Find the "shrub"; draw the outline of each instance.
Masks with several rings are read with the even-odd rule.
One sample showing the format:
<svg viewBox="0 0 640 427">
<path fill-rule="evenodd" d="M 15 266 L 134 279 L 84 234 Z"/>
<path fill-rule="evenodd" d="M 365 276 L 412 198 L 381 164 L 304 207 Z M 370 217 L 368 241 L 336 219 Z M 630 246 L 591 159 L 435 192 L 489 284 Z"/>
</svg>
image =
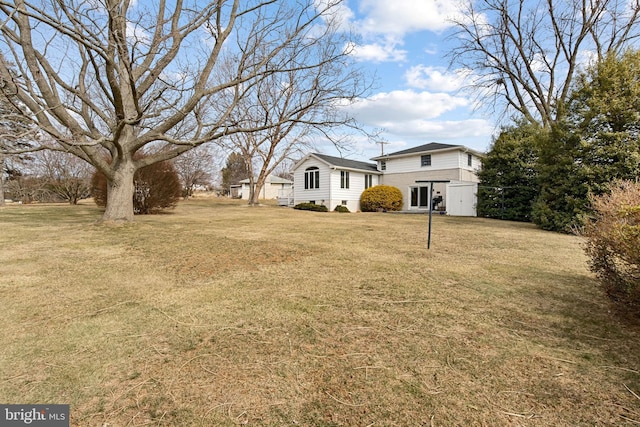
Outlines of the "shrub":
<svg viewBox="0 0 640 427">
<path fill-rule="evenodd" d="M 175 207 L 181 195 L 181 184 L 177 173 L 171 162 L 166 161 L 153 164 L 140 169 L 134 174 L 134 184 L 135 188 L 133 197 L 134 209 L 134 214 L 148 214 L 157 212 L 163 209 L 171 208 Z M 96 171 L 92 178 L 92 194 L 97 205 L 100 206 L 106 206 L 107 196 L 107 179 L 101 172 Z"/>
<path fill-rule="evenodd" d="M 595 273 L 603 289 L 612 300 L 624 305 L 630 306 L 636 314 L 640 314 L 640 183 L 628 181 L 619 181 L 612 185 L 610 193 L 591 198 L 594 214 L 594 219 L 585 225 L 585 234 L 587 238 L 586 253 L 590 258 L 589 262 L 591 270 Z"/>
<path fill-rule="evenodd" d="M 326 206 L 322 205 L 318 205 L 314 203 L 304 202 L 305 203 L 300 203 L 294 206 L 294 209 L 303 210 L 307 210 L 321 212 L 328 212 L 328 208 Z"/>
<path fill-rule="evenodd" d="M 349 213 L 350 211 L 347 206 L 341 205 L 337 205 L 334 211 L 342 213 Z"/>
<path fill-rule="evenodd" d="M 397 211 L 401 209 L 403 205 L 403 199 L 402 192 L 396 187 L 385 185 L 378 185 L 367 189 L 362 194 L 360 200 L 360 207 L 363 212 L 390 211 Z"/>
</svg>

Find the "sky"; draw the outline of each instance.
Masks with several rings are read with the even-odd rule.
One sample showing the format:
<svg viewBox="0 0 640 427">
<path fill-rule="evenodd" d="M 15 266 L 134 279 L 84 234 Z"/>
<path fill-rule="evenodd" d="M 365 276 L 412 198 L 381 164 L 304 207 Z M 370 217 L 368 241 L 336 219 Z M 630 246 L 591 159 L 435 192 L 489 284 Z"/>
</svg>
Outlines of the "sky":
<svg viewBox="0 0 640 427">
<path fill-rule="evenodd" d="M 356 31 L 360 43 L 354 46 L 354 53 L 357 64 L 376 76 L 375 88 L 370 97 L 358 103 L 353 110 L 355 117 L 368 128 L 382 130 L 381 136 L 384 142 L 384 154 L 432 142 L 463 145 L 481 152 L 487 151 L 496 130 L 496 122 L 484 112 L 475 108 L 471 97 L 460 92 L 465 73 L 448 69 L 448 62 L 445 57 L 451 42 L 447 38 L 451 29 L 448 19 L 456 14 L 456 1 L 448 0 L 345 0 L 342 13 L 344 20 Z M 318 147 L 324 154 L 341 155 L 358 160 L 366 160 L 381 154 L 381 145 L 363 138 L 355 138 L 351 152 L 339 152 L 329 145 Z"/>
</svg>

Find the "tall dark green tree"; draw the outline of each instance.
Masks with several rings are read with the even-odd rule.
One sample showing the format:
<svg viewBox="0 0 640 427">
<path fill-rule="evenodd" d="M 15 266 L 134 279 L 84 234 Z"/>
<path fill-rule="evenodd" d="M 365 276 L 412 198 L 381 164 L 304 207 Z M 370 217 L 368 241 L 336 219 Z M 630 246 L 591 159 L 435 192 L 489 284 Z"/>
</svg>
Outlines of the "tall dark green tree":
<svg viewBox="0 0 640 427">
<path fill-rule="evenodd" d="M 221 170 L 222 178 L 222 186 L 227 192 L 231 185 L 238 184 L 238 182 L 249 177 L 249 169 L 246 164 L 244 157 L 240 154 L 234 152 L 229 155 L 225 167 Z"/>
<path fill-rule="evenodd" d="M 537 195 L 537 176 L 536 163 L 538 155 L 536 145 L 536 140 L 542 131 L 539 126 L 522 122 L 518 122 L 511 126 L 503 128 L 500 134 L 494 141 L 483 161 L 483 168 L 478 174 L 480 181 L 478 192 L 478 203 L 477 208 L 478 216 L 520 221 L 530 221 L 532 204 Z"/>
<path fill-rule="evenodd" d="M 547 134 L 541 136 L 539 143 L 539 158 L 537 162 L 539 186 L 539 195 L 533 205 L 532 214 L 532 221 L 543 229 L 552 231 L 567 232 L 574 226 L 581 222 L 581 218 L 588 210 L 589 181 L 585 178 L 580 159 L 582 150 L 582 142 L 580 136 L 567 127 L 561 124 L 555 124 Z"/>
<path fill-rule="evenodd" d="M 640 176 L 640 50 L 629 50 L 621 55 L 610 54 L 579 77 L 569 110 L 569 118 L 583 139 L 583 151 L 581 161 L 585 178 L 589 180 L 591 191 L 597 196 L 607 190 L 609 181 L 619 179 L 634 180 Z"/>
<path fill-rule="evenodd" d="M 564 123 L 556 124 L 541 145 L 539 162 L 540 194 L 534 206 L 534 222 L 546 230 L 567 231 L 574 226 L 580 226 L 590 212 L 589 195 L 600 195 L 606 191 L 608 182 L 618 179 L 636 180 L 640 175 L 640 52 L 630 50 L 621 55 L 609 54 L 602 60 L 582 73 L 577 80 L 570 101 L 567 105 Z"/>
</svg>

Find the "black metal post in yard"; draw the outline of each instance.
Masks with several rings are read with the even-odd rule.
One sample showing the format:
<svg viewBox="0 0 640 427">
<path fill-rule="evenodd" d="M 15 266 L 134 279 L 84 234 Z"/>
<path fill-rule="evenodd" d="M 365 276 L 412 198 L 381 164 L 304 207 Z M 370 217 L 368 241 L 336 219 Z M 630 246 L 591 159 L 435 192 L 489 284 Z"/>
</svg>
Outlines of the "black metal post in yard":
<svg viewBox="0 0 640 427">
<path fill-rule="evenodd" d="M 430 249 L 431 237 L 432 223 L 433 201 L 433 189 L 434 183 L 449 183 L 451 180 L 419 180 L 415 183 L 430 183 L 429 198 L 429 205 L 428 203 L 429 213 L 428 236 L 427 249 Z"/>
<path fill-rule="evenodd" d="M 431 235 L 432 223 L 433 201 L 433 182 L 430 183 L 429 202 L 429 217 L 428 236 L 428 240 L 427 249 L 430 249 Z"/>
</svg>

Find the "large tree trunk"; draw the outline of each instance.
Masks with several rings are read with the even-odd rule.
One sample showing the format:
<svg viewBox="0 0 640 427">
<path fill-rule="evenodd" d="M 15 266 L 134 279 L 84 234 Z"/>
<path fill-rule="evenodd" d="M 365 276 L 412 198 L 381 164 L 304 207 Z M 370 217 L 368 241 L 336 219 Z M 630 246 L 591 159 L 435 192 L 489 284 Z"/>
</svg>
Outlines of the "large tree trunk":
<svg viewBox="0 0 640 427">
<path fill-rule="evenodd" d="M 103 222 L 132 222 L 134 218 L 133 198 L 134 192 L 134 178 L 135 168 L 132 162 L 123 162 L 116 170 L 115 174 L 112 180 L 108 180 L 107 189 L 107 199 L 106 208 L 102 218 Z"/>
<path fill-rule="evenodd" d="M 254 188 L 251 203 L 253 205 L 258 205 L 259 203 L 260 194 L 263 190 L 265 183 L 266 179 L 267 178 L 263 176 L 259 176 L 255 182 L 253 188 Z"/>
</svg>

